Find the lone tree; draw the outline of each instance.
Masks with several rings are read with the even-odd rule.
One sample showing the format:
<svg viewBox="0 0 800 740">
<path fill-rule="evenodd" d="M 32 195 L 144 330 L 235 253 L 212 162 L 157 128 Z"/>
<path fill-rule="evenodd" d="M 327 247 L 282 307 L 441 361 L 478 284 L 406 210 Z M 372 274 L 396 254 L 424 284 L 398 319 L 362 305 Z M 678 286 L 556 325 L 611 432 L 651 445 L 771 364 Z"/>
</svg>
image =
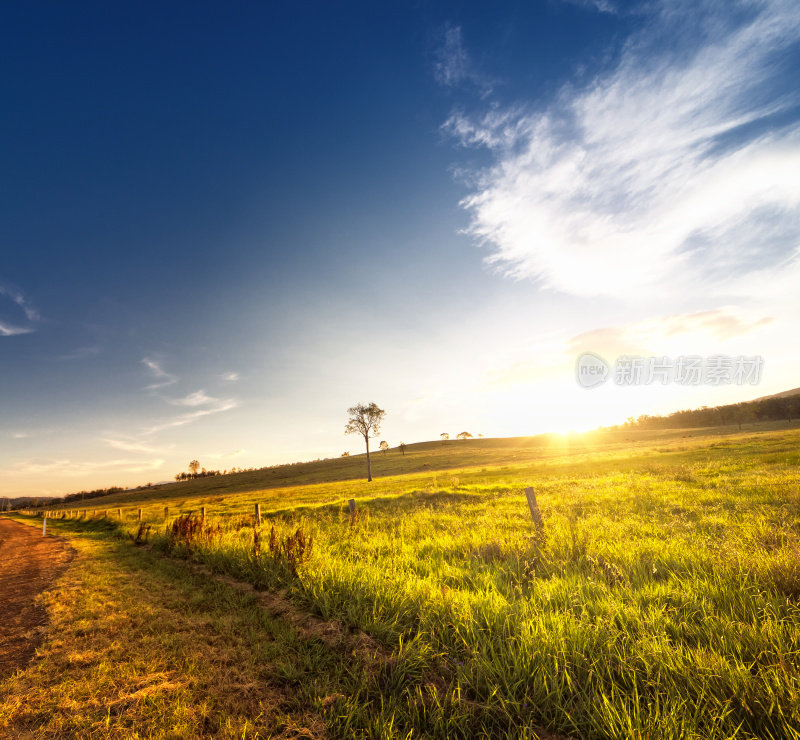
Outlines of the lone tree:
<svg viewBox="0 0 800 740">
<path fill-rule="evenodd" d="M 386 453 L 389 448 L 389 444 L 385 440 L 380 442 L 379 448 L 386 454 Z"/>
<path fill-rule="evenodd" d="M 401 441 L 399 445 L 399 447 L 404 457 L 405 453 L 405 449 L 406 447 L 405 443 Z"/>
<path fill-rule="evenodd" d="M 373 403 L 367 404 L 358 404 L 348 409 L 349 418 L 345 428 L 345 434 L 360 434 L 365 439 L 367 462 L 367 473 L 368 481 L 372 481 L 369 439 L 377 436 L 380 431 L 380 425 L 386 412 Z"/>
<path fill-rule="evenodd" d="M 196 460 L 191 460 L 188 466 L 190 473 L 194 476 L 196 476 L 200 467 L 200 463 Z"/>
<path fill-rule="evenodd" d="M 470 433 L 465 431 L 463 432 L 462 432 L 457 435 L 457 439 L 461 439 L 463 440 L 470 439 L 474 436 Z"/>
<path fill-rule="evenodd" d="M 441 433 L 440 436 L 442 440 L 442 444 L 444 444 L 448 439 L 449 441 L 450 437 L 449 433 Z"/>
</svg>

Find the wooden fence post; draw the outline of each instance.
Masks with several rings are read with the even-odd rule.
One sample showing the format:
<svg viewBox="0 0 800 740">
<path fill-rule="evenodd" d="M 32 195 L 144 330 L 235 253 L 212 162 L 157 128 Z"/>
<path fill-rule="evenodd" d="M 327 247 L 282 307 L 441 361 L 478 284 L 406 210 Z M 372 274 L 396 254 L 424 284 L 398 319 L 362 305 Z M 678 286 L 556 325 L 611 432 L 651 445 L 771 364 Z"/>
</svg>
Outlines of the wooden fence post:
<svg viewBox="0 0 800 740">
<path fill-rule="evenodd" d="M 254 515 L 255 517 L 255 522 L 258 524 L 262 523 L 261 522 L 261 515 L 260 504 L 256 502 L 255 507 Z"/>
<path fill-rule="evenodd" d="M 47 517 L 46 514 L 43 517 L 43 522 L 42 535 L 45 536 L 46 534 Z"/>
<path fill-rule="evenodd" d="M 351 499 L 349 500 L 348 501 L 349 510 L 351 518 L 351 519 L 354 517 L 356 509 L 356 504 L 355 499 Z"/>
<path fill-rule="evenodd" d="M 202 505 L 201 510 L 201 520 L 203 524 L 205 523 L 206 515 L 206 507 Z"/>
<path fill-rule="evenodd" d="M 169 511 L 169 507 L 165 505 L 164 510 L 164 519 L 167 520 L 168 518 Z"/>
<path fill-rule="evenodd" d="M 538 505 L 535 493 L 532 487 L 525 488 L 525 493 L 533 521 L 538 531 L 543 533 L 544 529 L 544 525 Z"/>
<path fill-rule="evenodd" d="M 138 510 L 138 521 L 141 522 L 142 520 L 142 510 L 140 507 Z"/>
<path fill-rule="evenodd" d="M 122 509 L 120 508 L 118 508 L 118 517 L 121 522 L 122 516 Z"/>
</svg>

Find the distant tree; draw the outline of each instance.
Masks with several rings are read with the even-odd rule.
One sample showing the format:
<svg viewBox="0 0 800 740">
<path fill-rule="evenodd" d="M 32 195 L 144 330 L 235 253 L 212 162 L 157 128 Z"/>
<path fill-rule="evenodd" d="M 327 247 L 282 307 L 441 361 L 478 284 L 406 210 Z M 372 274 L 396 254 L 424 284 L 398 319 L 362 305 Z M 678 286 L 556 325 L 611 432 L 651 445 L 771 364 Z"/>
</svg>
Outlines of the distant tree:
<svg viewBox="0 0 800 740">
<path fill-rule="evenodd" d="M 441 433 L 440 436 L 442 440 L 442 444 L 444 444 L 450 437 L 449 433 Z"/>
<path fill-rule="evenodd" d="M 192 475 L 197 475 L 200 468 L 200 463 L 196 460 L 191 460 L 188 466 L 189 470 Z"/>
<path fill-rule="evenodd" d="M 345 434 L 358 434 L 363 437 L 366 445 L 367 469 L 367 480 L 372 482 L 370 453 L 369 446 L 369 439 L 375 437 L 380 431 L 380 426 L 386 411 L 379 408 L 373 401 L 370 404 L 358 404 L 348 409 L 348 420 L 345 429 Z"/>
<path fill-rule="evenodd" d="M 399 447 L 404 457 L 406 447 L 405 443 L 401 441 L 399 445 Z"/>
<path fill-rule="evenodd" d="M 473 436 L 471 433 L 464 431 L 466 432 L 462 432 L 457 435 L 457 439 L 461 439 L 464 440 L 473 438 Z"/>
<path fill-rule="evenodd" d="M 481 439 L 484 437 L 484 434 L 480 433 L 479 435 L 478 433 L 478 438 Z"/>
<path fill-rule="evenodd" d="M 389 444 L 385 441 L 381 441 L 379 445 L 379 449 L 383 451 L 385 455 L 389 448 Z"/>
<path fill-rule="evenodd" d="M 341 454 L 341 457 L 349 457 L 350 455 L 349 451 L 346 451 Z"/>
</svg>

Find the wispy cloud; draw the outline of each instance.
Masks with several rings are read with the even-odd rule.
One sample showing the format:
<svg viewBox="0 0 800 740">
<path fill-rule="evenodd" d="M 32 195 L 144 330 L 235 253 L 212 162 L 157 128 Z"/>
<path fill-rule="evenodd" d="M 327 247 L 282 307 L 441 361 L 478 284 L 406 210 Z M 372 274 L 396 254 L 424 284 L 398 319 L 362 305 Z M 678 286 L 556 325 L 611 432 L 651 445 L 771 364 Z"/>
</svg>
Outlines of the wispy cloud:
<svg viewBox="0 0 800 740">
<path fill-rule="evenodd" d="M 0 296 L 10 300 L 23 312 L 28 322 L 34 322 L 40 320 L 40 315 L 21 290 L 8 285 L 0 284 Z M 17 321 L 10 323 L 4 320 L 0 319 L 0 336 L 14 336 L 32 333 L 35 329 L 31 326 L 20 326 Z"/>
<path fill-rule="evenodd" d="M 108 470 L 112 473 L 134 473 L 158 470 L 166 461 L 160 458 L 148 460 L 118 459 L 107 461 L 76 461 L 69 458 L 42 461 L 22 461 L 1 472 L 8 474 L 31 473 L 45 474 L 52 473 L 67 476 L 83 475 L 99 471 Z"/>
<path fill-rule="evenodd" d="M 612 362 L 619 356 L 675 356 L 695 353 L 705 356 L 721 353 L 757 354 L 763 345 L 763 329 L 773 323 L 772 317 L 730 306 L 708 311 L 662 316 L 594 329 L 565 338 L 546 337 L 527 346 L 516 347 L 505 360 L 487 369 L 482 388 L 492 388 L 536 384 L 556 378 L 571 378 L 576 358 L 584 352 L 593 352 Z"/>
<path fill-rule="evenodd" d="M 0 285 L 0 295 L 7 297 L 19 306 L 23 311 L 26 317 L 30 321 L 35 321 L 40 319 L 40 315 L 37 309 L 36 310 L 21 290 L 7 285 Z"/>
<path fill-rule="evenodd" d="M 162 398 L 167 403 L 173 406 L 187 407 L 193 410 L 163 419 L 141 429 L 135 434 L 121 434 L 110 432 L 101 440 L 106 444 L 114 448 L 129 452 L 137 452 L 145 454 L 152 454 L 165 449 L 162 445 L 155 446 L 151 438 L 160 432 L 190 424 L 205 417 L 227 411 L 240 405 L 238 400 L 230 398 L 223 399 L 210 396 L 202 389 L 177 398 Z M 147 386 L 144 390 L 157 390 L 175 384 L 179 380 L 177 376 L 164 370 L 160 362 L 152 358 L 144 358 L 142 362 L 152 374 L 156 381 Z"/>
<path fill-rule="evenodd" d="M 563 0 L 569 4 L 576 5 L 585 8 L 595 10 L 601 13 L 615 14 L 619 12 L 617 5 L 609 0 Z"/>
<path fill-rule="evenodd" d="M 176 405 L 189 406 L 191 407 L 200 406 L 212 403 L 216 403 L 220 400 L 207 395 L 204 390 L 198 390 L 198 391 L 191 393 L 184 397 L 170 400 L 170 403 Z"/>
<path fill-rule="evenodd" d="M 238 406 L 238 402 L 232 398 L 225 400 L 216 400 L 214 404 L 204 409 L 200 409 L 171 418 L 155 424 L 147 429 L 143 430 L 142 434 L 146 436 L 152 435 L 165 430 L 186 425 L 198 420 L 204 417 L 230 410 Z"/>
<path fill-rule="evenodd" d="M 221 375 L 221 378 L 226 381 L 233 382 L 240 380 L 240 374 L 236 372 L 226 372 Z"/>
<path fill-rule="evenodd" d="M 155 446 L 133 439 L 106 438 L 102 440 L 110 447 L 127 452 L 150 454 L 157 454 L 165 450 L 164 445 Z"/>
<path fill-rule="evenodd" d="M 12 336 L 32 333 L 34 329 L 15 326 L 0 321 L 0 336 Z"/>
<path fill-rule="evenodd" d="M 772 323 L 773 319 L 769 316 L 749 315 L 731 306 L 713 310 L 654 318 L 626 325 L 596 329 L 576 335 L 566 342 L 565 351 L 571 357 L 583 351 L 593 351 L 622 354 L 637 353 L 666 354 L 681 346 L 689 344 L 693 350 L 701 350 L 705 346 L 707 355 L 713 353 L 721 344 L 734 339 L 741 340 L 753 332 Z"/>
<path fill-rule="evenodd" d="M 167 372 L 163 369 L 158 361 L 150 358 L 145 358 L 141 361 L 150 371 L 156 381 L 146 386 L 145 390 L 154 390 L 169 386 L 177 382 L 178 380 L 177 376 Z"/>
<path fill-rule="evenodd" d="M 769 263 L 776 265 L 795 258 L 800 235 L 800 132 L 797 121 L 800 96 L 786 61 L 789 51 L 800 39 L 800 14 L 794 1 L 764 0 L 760 2 L 657 4 L 645 27 L 629 40 L 617 64 L 584 88 L 565 87 L 546 108 L 493 109 L 480 116 L 453 115 L 444 127 L 465 145 L 487 147 L 497 156 L 495 165 L 475 175 L 473 193 L 462 202 L 472 216 L 468 232 L 490 249 L 488 262 L 510 277 L 535 279 L 546 287 L 578 295 L 638 295 L 681 281 L 681 290 L 701 289 Z M 664 44 L 664 39 L 681 39 L 677 44 Z"/>
<path fill-rule="evenodd" d="M 444 27 L 441 42 L 435 53 L 434 74 L 436 81 L 444 87 L 466 87 L 476 90 L 481 96 L 485 96 L 492 92 L 493 85 L 490 79 L 475 66 L 464 45 L 461 27 L 448 24 Z"/>
</svg>

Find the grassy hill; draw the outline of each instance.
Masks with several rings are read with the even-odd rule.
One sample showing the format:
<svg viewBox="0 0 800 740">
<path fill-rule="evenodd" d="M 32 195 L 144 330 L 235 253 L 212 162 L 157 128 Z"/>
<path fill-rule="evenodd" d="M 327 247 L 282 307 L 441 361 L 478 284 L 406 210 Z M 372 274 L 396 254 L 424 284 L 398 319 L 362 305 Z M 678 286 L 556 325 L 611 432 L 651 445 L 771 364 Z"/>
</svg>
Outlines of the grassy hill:
<svg viewBox="0 0 800 740">
<path fill-rule="evenodd" d="M 358 458 L 312 463 L 107 497 L 123 507 L 122 522 L 98 500 L 77 516 L 52 521 L 52 530 L 93 542 L 108 535 L 148 539 L 140 567 L 153 570 L 157 552 L 187 561 L 229 584 L 247 583 L 262 591 L 272 620 L 290 608 L 319 620 L 292 660 L 267 679 L 279 683 L 304 711 L 314 709 L 331 737 L 684 738 L 711 740 L 774 738 L 800 740 L 800 428 L 784 423 L 748 428 L 631 432 L 424 444 L 376 455 L 376 481 L 363 481 Z M 41 718 L 39 729 L 61 730 L 125 721 L 105 714 L 91 660 L 83 673 L 73 667 L 70 680 L 89 698 Z M 55 643 L 46 647 L 53 708 L 65 705 L 58 671 L 72 659 Z M 319 652 L 319 636 L 329 633 L 365 635 L 360 649 L 332 655 Z M 239 608 L 226 592 L 209 590 L 203 599 L 236 623 Z M 170 729 L 142 705 L 142 735 L 166 736 Z M 537 531 L 522 491 L 534 487 L 545 527 Z M 245 628 L 251 644 L 270 644 L 279 626 Z M 155 654 L 149 670 L 175 675 L 175 664 Z M 115 655 L 115 672 L 136 675 L 126 656 Z M 148 631 L 170 646 L 170 631 L 154 621 Z M 136 582 L 135 557 L 125 556 L 125 572 Z M 206 521 L 185 516 L 201 507 L 207 507 Z M 92 602 L 98 624 L 103 624 L 104 604 Z M 255 523 L 252 504 L 260 503 L 264 521 Z M 180 720 L 193 727 L 188 701 Z M 160 594 L 170 591 L 160 565 Z M 1 702 L 0 715 L 21 711 Z M 345 501 L 356 498 L 356 514 L 351 516 Z M 195 600 L 183 607 L 191 619 Z M 224 726 L 224 712 L 211 719 Z M 133 620 L 139 606 L 127 604 Z M 103 597 L 116 610 L 118 599 Z"/>
<path fill-rule="evenodd" d="M 405 455 L 397 448 L 371 454 L 375 488 L 381 485 L 380 478 L 455 472 L 468 475 L 486 467 L 495 470 L 504 466 L 545 464 L 562 458 L 577 461 L 622 451 L 627 455 L 632 448 L 702 444 L 704 439 L 800 427 L 798 423 L 774 422 L 746 425 L 744 433 L 735 426 L 690 429 L 598 431 L 581 434 L 548 434 L 536 436 L 426 442 L 406 445 Z M 327 483 L 352 482 L 360 493 L 371 490 L 366 482 L 363 489 L 356 484 L 365 478 L 365 454 L 346 457 L 282 465 L 245 472 L 158 485 L 111 494 L 82 502 L 51 506 L 55 509 L 102 509 L 184 501 L 202 505 L 230 495 Z"/>
</svg>

